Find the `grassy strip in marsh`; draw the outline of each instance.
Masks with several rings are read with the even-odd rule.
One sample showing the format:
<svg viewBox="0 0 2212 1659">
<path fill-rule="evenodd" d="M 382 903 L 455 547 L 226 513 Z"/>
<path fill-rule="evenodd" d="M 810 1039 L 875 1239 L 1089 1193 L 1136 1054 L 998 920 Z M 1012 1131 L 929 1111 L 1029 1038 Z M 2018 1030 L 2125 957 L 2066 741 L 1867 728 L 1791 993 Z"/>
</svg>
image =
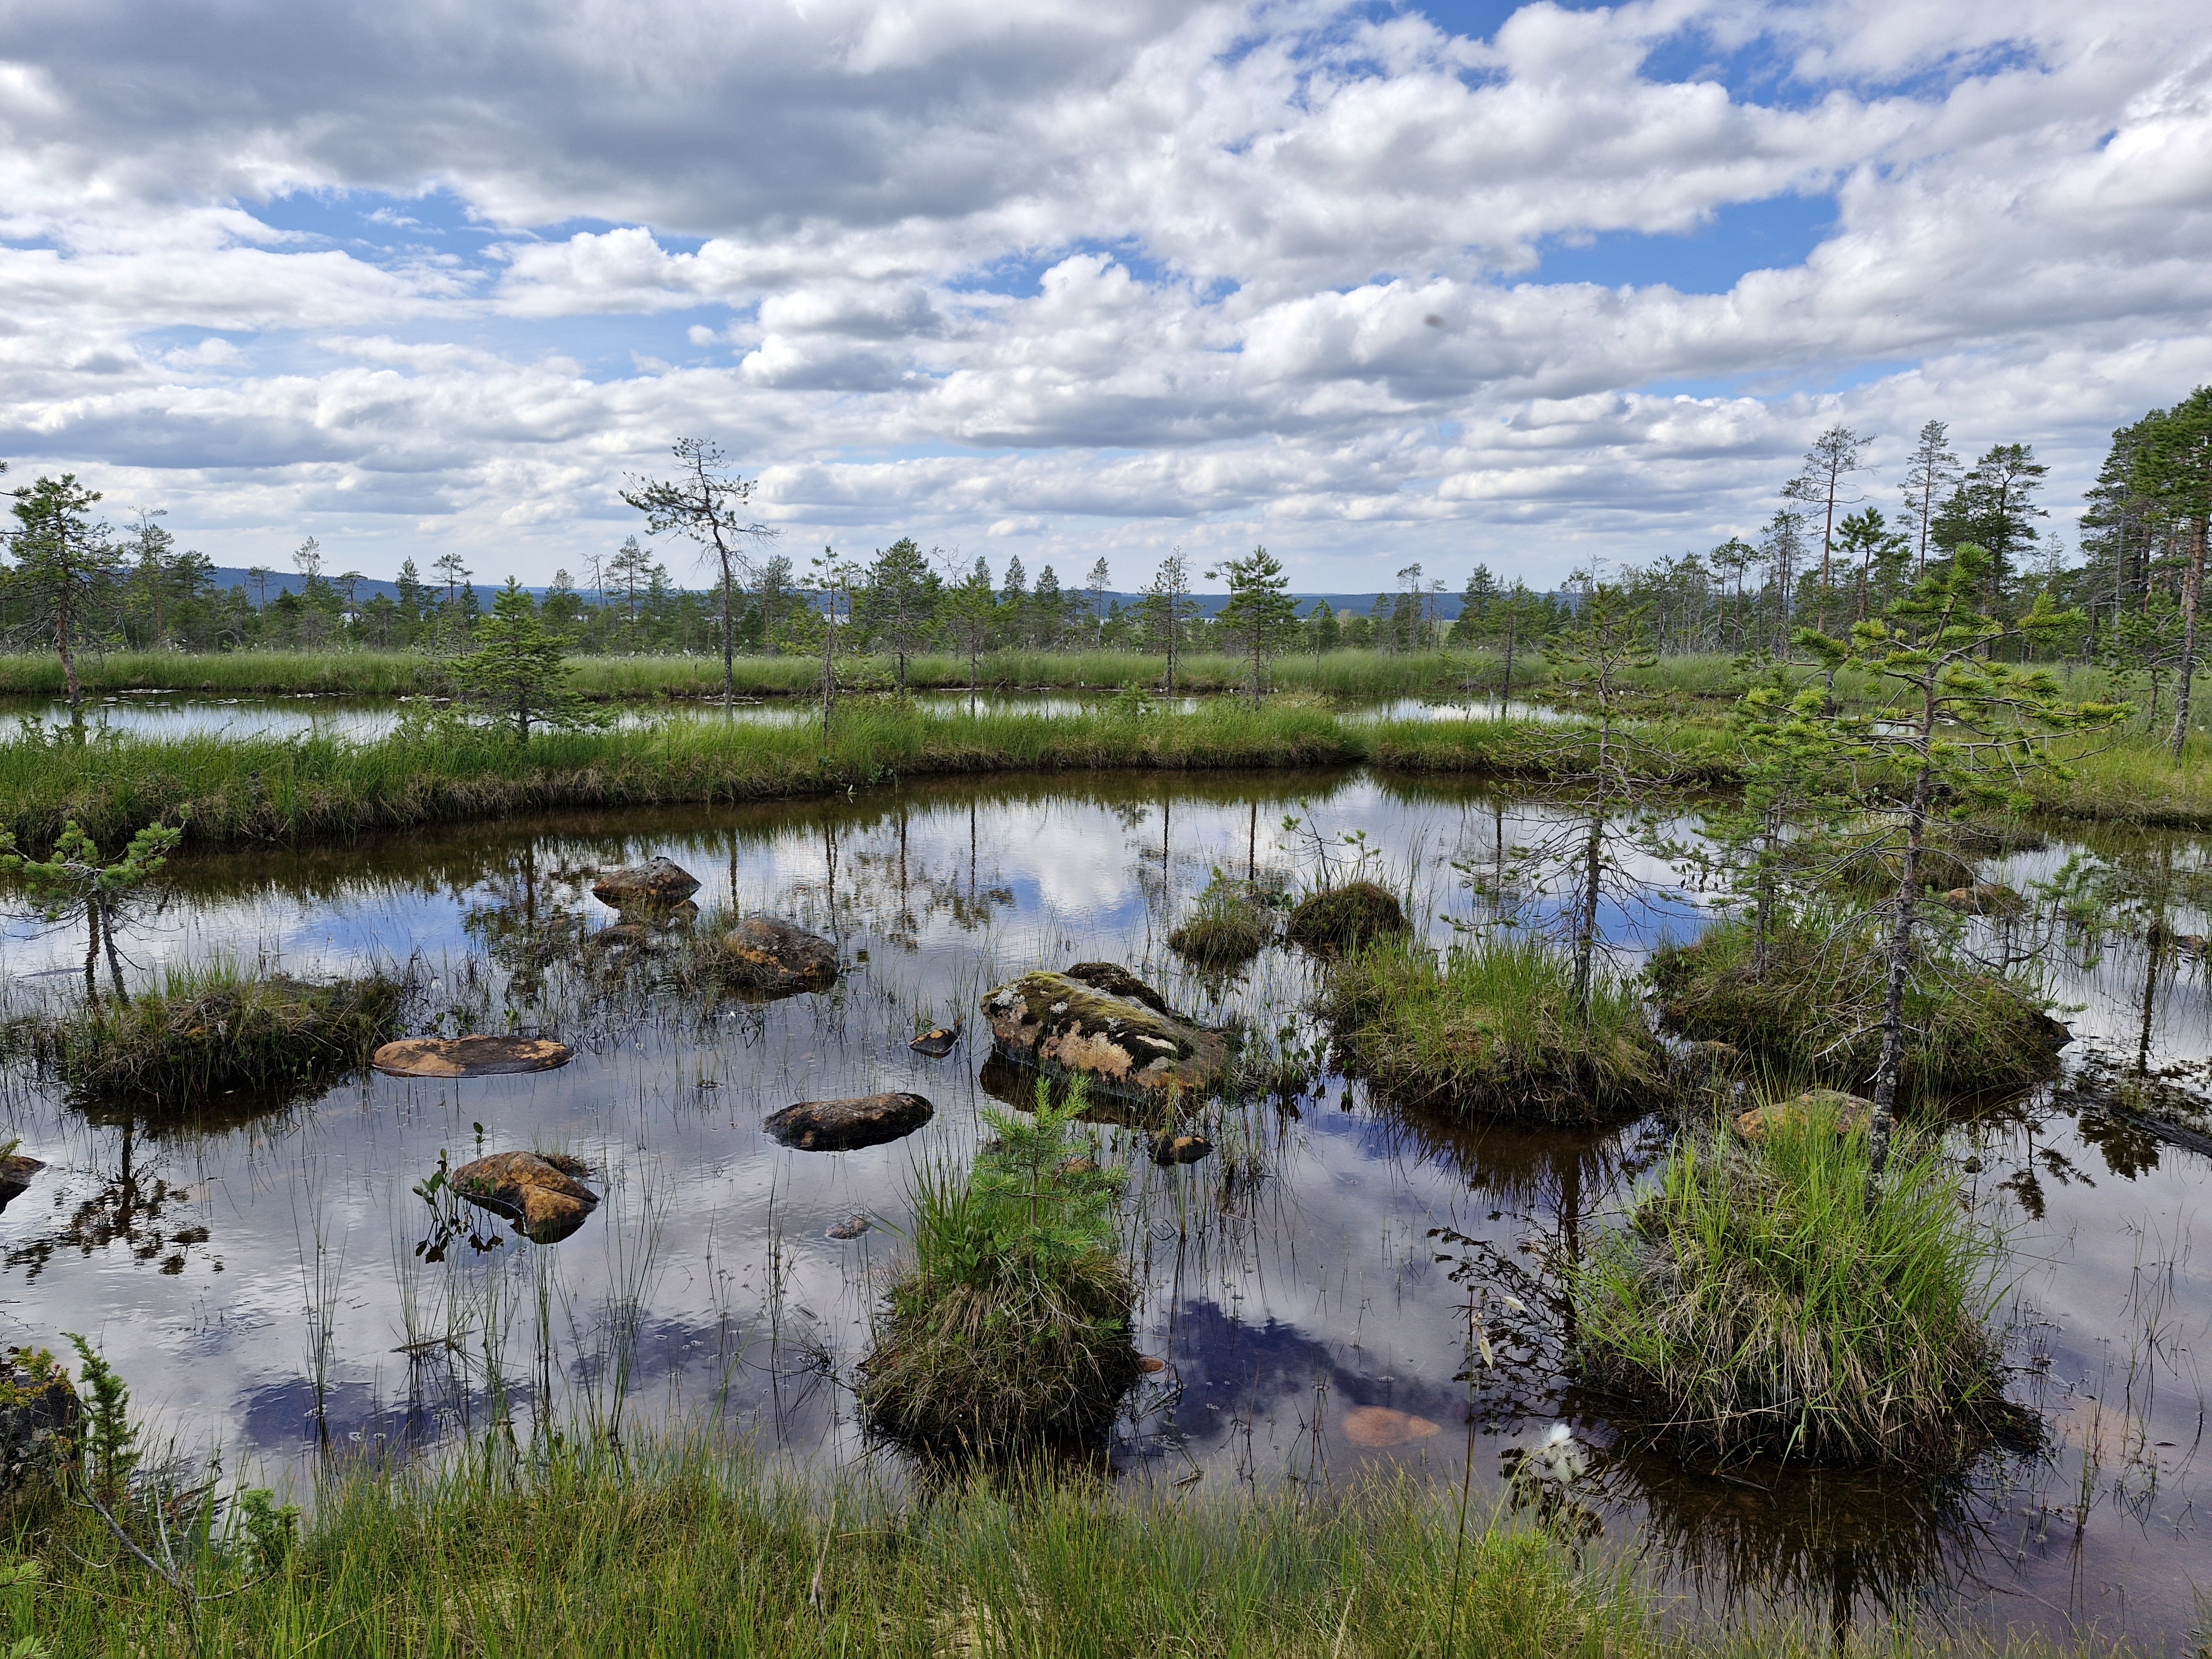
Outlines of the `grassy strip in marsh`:
<svg viewBox="0 0 2212 1659">
<path fill-rule="evenodd" d="M 42 1575 L 15 1579 L 4 1607 L 12 1635 L 57 1655 L 233 1655 L 243 1659 L 406 1659 L 459 1654 L 721 1656 L 1038 1655 L 1068 1659 L 1169 1653 L 1203 1659 L 1383 1659 L 1413 1654 L 1488 1659 L 1659 1659 L 2045 1653 L 2040 1643 L 2001 1648 L 1892 1626 L 1839 1644 L 1827 1632 L 1669 1619 L 1631 1575 L 1537 1530 L 1469 1517 L 1463 1548 L 1455 1494 L 1378 1483 L 1330 1497 L 1285 1486 L 1271 1494 L 1128 1498 L 1102 1480 L 1023 1479 L 972 1484 L 902 1504 L 853 1480 L 814 1494 L 768 1478 L 740 1453 L 703 1441 L 639 1441 L 622 1450 L 569 1451 L 493 1470 L 481 1460 L 440 1472 L 339 1474 L 327 1481 L 306 1535 L 282 1554 L 248 1535 L 204 1567 L 193 1628 L 175 1591 L 157 1581 L 81 1508 L 32 1542 Z"/>
</svg>

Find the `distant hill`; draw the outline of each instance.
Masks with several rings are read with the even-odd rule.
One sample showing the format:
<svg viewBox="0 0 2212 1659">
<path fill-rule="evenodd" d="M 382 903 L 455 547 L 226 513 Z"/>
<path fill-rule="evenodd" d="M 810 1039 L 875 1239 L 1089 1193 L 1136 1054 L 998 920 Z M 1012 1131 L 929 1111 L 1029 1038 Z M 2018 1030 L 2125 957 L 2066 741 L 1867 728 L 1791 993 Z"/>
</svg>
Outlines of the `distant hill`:
<svg viewBox="0 0 2212 1659">
<path fill-rule="evenodd" d="M 305 579 L 295 572 L 270 572 L 259 587 L 246 568 L 217 566 L 212 571 L 217 588 L 243 587 L 259 604 L 263 592 L 271 601 L 284 592 L 297 592 L 305 586 Z M 1379 595 L 1370 593 L 1293 594 L 1302 614 L 1310 613 L 1316 605 L 1325 600 L 1336 613 L 1369 614 Z M 391 580 L 363 578 L 355 587 L 357 603 L 380 594 L 397 599 L 398 586 Z M 1430 596 L 1436 617 L 1447 621 L 1457 618 L 1462 609 L 1460 595 L 1448 592 Z M 1228 602 L 1226 593 L 1195 593 L 1191 597 L 1199 613 L 1209 616 L 1218 613 Z M 1119 602 L 1125 609 L 1141 601 L 1142 594 L 1109 591 L 1108 603 Z M 494 584 L 479 584 L 478 595 L 487 604 Z M 547 590 L 540 586 L 528 590 L 541 596 Z"/>
</svg>

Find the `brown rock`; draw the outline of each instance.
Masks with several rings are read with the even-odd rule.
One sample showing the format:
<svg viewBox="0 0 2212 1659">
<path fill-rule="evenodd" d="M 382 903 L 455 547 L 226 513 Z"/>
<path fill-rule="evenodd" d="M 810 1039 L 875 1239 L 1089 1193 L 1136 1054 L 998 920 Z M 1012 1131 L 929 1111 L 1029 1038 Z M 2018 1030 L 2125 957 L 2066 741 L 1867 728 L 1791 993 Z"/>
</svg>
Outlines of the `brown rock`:
<svg viewBox="0 0 2212 1659">
<path fill-rule="evenodd" d="M 377 1049 L 370 1060 L 374 1068 L 389 1075 L 426 1078 L 462 1078 L 531 1073 L 555 1069 L 568 1063 L 574 1054 L 571 1048 L 550 1039 L 472 1034 L 456 1038 L 410 1038 L 386 1043 Z"/>
<path fill-rule="evenodd" d="M 451 1176 L 453 1189 L 464 1199 L 508 1218 L 524 1235 L 538 1243 L 553 1243 L 573 1233 L 595 1208 L 599 1196 L 574 1178 L 571 1171 L 583 1167 L 572 1159 L 551 1158 L 527 1152 L 489 1154 L 461 1166 Z"/>
<path fill-rule="evenodd" d="M 11 1152 L 0 1156 L 0 1210 L 3 1208 L 28 1188 L 33 1176 L 46 1166 L 43 1161 L 23 1154 Z"/>
<path fill-rule="evenodd" d="M 657 855 L 643 864 L 599 873 L 592 886 L 593 896 L 612 907 L 672 907 L 689 899 L 701 887 L 698 880 L 667 857 Z"/>
<path fill-rule="evenodd" d="M 835 981 L 839 973 L 836 948 L 828 939 L 789 922 L 765 916 L 747 917 L 723 938 L 720 969 L 724 977 L 741 987 L 775 995 L 824 988 Z"/>
<path fill-rule="evenodd" d="M 853 1098 L 798 1103 L 775 1112 L 763 1121 L 763 1128 L 781 1144 L 799 1150 L 833 1152 L 860 1149 L 897 1139 L 917 1130 L 933 1116 L 933 1107 L 927 1098 L 912 1093 L 891 1092 Z"/>
<path fill-rule="evenodd" d="M 998 1046 L 1009 1058 L 1028 1065 L 1084 1074 L 1109 1091 L 1128 1093 L 1203 1092 L 1218 1079 L 1227 1062 L 1227 1045 L 1223 1036 L 1163 1013 L 1152 1000 L 1109 992 L 1067 974 L 1036 972 L 993 989 L 982 1001 Z"/>
<path fill-rule="evenodd" d="M 914 1038 L 909 1044 L 910 1050 L 933 1059 L 944 1058 L 951 1053 L 961 1034 L 961 1027 L 957 1025 L 951 1028 L 937 1027 Z"/>
<path fill-rule="evenodd" d="M 1345 1437 L 1352 1445 L 1364 1449 L 1386 1449 L 1431 1437 L 1440 1432 L 1440 1425 L 1430 1419 L 1391 1408 L 1362 1406 L 1348 1410 L 1341 1422 Z"/>
<path fill-rule="evenodd" d="M 1164 1167 L 1194 1163 L 1208 1156 L 1212 1150 L 1212 1145 L 1204 1135 L 1168 1133 L 1158 1136 L 1152 1144 L 1151 1156 L 1155 1163 Z"/>
<path fill-rule="evenodd" d="M 1081 963 L 1066 969 L 1065 976 L 1107 994 L 1139 1002 L 1159 1013 L 1172 1018 L 1175 1012 L 1161 994 L 1121 965 L 1106 963 Z"/>
<path fill-rule="evenodd" d="M 1748 1139 L 1759 1141 L 1775 1123 L 1790 1121 L 1814 1110 L 1825 1109 L 1833 1113 L 1838 1132 L 1846 1134 L 1866 1129 L 1871 1122 L 1875 1106 L 1872 1101 L 1839 1091 L 1820 1089 L 1807 1091 L 1786 1101 L 1770 1103 L 1743 1113 L 1735 1119 L 1735 1128 Z"/>
<path fill-rule="evenodd" d="M 1950 890 L 1943 896 L 1943 903 L 1951 909 L 1966 914 L 1988 915 L 2008 913 L 2021 907 L 2024 902 L 2016 891 L 2001 884 L 1978 883 Z"/>
</svg>

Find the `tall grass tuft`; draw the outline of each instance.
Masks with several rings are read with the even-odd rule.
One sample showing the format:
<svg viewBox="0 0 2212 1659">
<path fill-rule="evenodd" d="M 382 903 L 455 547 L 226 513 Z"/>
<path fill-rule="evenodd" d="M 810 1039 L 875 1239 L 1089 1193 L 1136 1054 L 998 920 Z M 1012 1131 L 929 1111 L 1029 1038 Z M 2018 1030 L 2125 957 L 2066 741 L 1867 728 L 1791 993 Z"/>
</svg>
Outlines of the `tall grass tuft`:
<svg viewBox="0 0 2212 1659">
<path fill-rule="evenodd" d="M 1687 1038 L 1724 1042 L 1816 1079 L 1848 1089 L 1863 1088 L 1879 1060 L 1881 1006 L 1887 980 L 1881 941 L 1860 917 L 1812 914 L 1784 920 L 1775 929 L 1764 975 L 1754 970 L 1753 928 L 1747 920 L 1717 923 L 1691 945 L 1667 946 L 1655 955 L 1649 970 L 1665 1024 Z M 1920 1095 L 2016 1089 L 2053 1075 L 2066 1034 L 2031 987 L 1938 952 L 1926 952 L 1914 963 L 1905 990 L 1906 1046 L 1900 1086 Z"/>
<path fill-rule="evenodd" d="M 1332 1027 L 1341 1062 L 1394 1103 L 1419 1109 L 1560 1123 L 1601 1122 L 1651 1106 L 1665 1086 L 1664 1057 L 1637 991 L 1612 975 L 1599 975 L 1585 1009 L 1575 1004 L 1572 965 L 1564 952 L 1540 939 L 1508 933 L 1450 948 L 1442 957 L 1419 945 L 1390 941 L 1352 953 L 1337 967 L 1322 994 L 1319 1011 Z"/>
<path fill-rule="evenodd" d="M 1872 1204 L 1866 1133 L 1842 1133 L 1834 1109 L 1814 1104 L 1783 1115 L 1753 1144 L 1725 1131 L 1684 1139 L 1626 1226 L 1600 1241 L 1572 1277 L 1578 1366 L 1586 1382 L 1618 1405 L 1618 1421 L 1685 1453 L 1729 1461 L 1760 1457 L 1845 1464 L 1945 1465 L 1979 1446 L 2008 1417 L 1986 1318 L 1996 1300 L 2000 1243 L 1967 1212 L 1956 1180 L 1934 1141 L 1908 1136 L 1899 1143 Z"/>
<path fill-rule="evenodd" d="M 915 1197 L 912 1267 L 888 1291 L 886 1314 L 864 1366 L 858 1401 L 872 1431 L 932 1458 L 1005 1458 L 1048 1449 L 1079 1450 L 1097 1440 L 1139 1373 L 1130 1326 L 1136 1287 L 1117 1248 L 1114 1216 L 1121 1180 L 1098 1167 L 1092 1146 L 1073 1126 L 1087 1104 L 1079 1079 L 1056 1107 L 1042 1084 L 1031 1122 L 989 1109 L 983 1115 L 994 1136 L 964 1176 L 942 1168 L 921 1172 Z"/>
<path fill-rule="evenodd" d="M 403 980 L 379 973 L 321 981 L 246 974 L 230 962 L 171 970 L 127 1003 L 109 1000 L 30 1029 L 22 1039 L 33 1054 L 79 1097 L 179 1112 L 240 1093 L 286 1098 L 324 1087 L 364 1065 L 375 1048 L 396 1034 L 410 988 Z"/>
</svg>

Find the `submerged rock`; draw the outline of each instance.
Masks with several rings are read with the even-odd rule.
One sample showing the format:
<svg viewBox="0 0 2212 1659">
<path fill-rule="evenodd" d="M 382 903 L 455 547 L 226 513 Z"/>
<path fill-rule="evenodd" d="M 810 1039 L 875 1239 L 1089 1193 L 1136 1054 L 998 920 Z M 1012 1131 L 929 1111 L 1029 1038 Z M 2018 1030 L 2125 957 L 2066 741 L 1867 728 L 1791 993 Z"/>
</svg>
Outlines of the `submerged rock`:
<svg viewBox="0 0 2212 1659">
<path fill-rule="evenodd" d="M 596 1206 L 599 1196 L 573 1177 L 585 1168 L 574 1159 L 526 1152 L 512 1152 L 480 1157 L 453 1171 L 450 1183 L 459 1197 L 510 1218 L 525 1236 L 538 1243 L 556 1243 L 576 1231 Z"/>
<path fill-rule="evenodd" d="M 1735 1127 L 1745 1138 L 1757 1142 L 1772 1127 L 1800 1121 L 1809 1114 L 1825 1109 L 1833 1114 L 1838 1133 L 1846 1134 L 1863 1131 L 1870 1126 L 1875 1108 L 1872 1100 L 1832 1089 L 1814 1089 L 1783 1101 L 1753 1109 L 1735 1117 Z"/>
<path fill-rule="evenodd" d="M 371 1056 L 373 1067 L 389 1075 L 424 1078 L 464 1078 L 532 1073 L 558 1068 L 573 1058 L 573 1049 L 550 1039 L 473 1034 L 456 1038 L 407 1038 L 384 1044 Z"/>
<path fill-rule="evenodd" d="M 593 882 L 593 896 L 613 907 L 672 907 L 689 899 L 701 886 L 700 881 L 665 856 L 657 855 L 643 864 L 601 872 Z"/>
<path fill-rule="evenodd" d="M 981 1003 L 997 1043 L 1007 1056 L 1025 1064 L 1084 1074 L 1109 1090 L 1128 1092 L 1203 1091 L 1216 1084 L 1227 1065 L 1227 1042 L 1222 1034 L 1187 1023 L 1165 1012 L 1164 999 L 1124 970 L 1104 964 L 1082 964 L 1067 973 L 1035 972 L 989 991 Z M 1104 988 L 1107 985 L 1132 987 L 1128 991 Z"/>
<path fill-rule="evenodd" d="M 1440 1425 L 1432 1420 L 1391 1408 L 1362 1405 L 1346 1412 L 1341 1425 L 1345 1438 L 1353 1446 L 1366 1449 L 1385 1449 L 1432 1437 L 1440 1432 Z"/>
<path fill-rule="evenodd" d="M 723 938 L 720 970 L 724 977 L 739 987 L 774 995 L 825 988 L 835 981 L 840 970 L 835 945 L 830 941 L 797 925 L 772 917 L 757 916 L 744 920 Z"/>
<path fill-rule="evenodd" d="M 897 1139 L 917 1130 L 933 1117 L 933 1105 L 925 1097 L 908 1092 L 889 1092 L 858 1097 L 797 1103 L 764 1118 L 763 1127 L 781 1144 L 798 1150 L 834 1152 L 860 1149 Z"/>
<path fill-rule="evenodd" d="M 847 1219 L 827 1229 L 825 1236 L 831 1240 L 848 1241 L 860 1237 L 871 1229 L 872 1223 L 865 1214 L 856 1213 Z"/>
<path fill-rule="evenodd" d="M 911 1050 L 926 1057 L 935 1059 L 945 1058 L 951 1053 L 961 1034 L 962 1027 L 957 1024 L 952 1028 L 936 1027 L 914 1038 L 908 1045 Z"/>
<path fill-rule="evenodd" d="M 1310 894 L 1292 909 L 1285 932 L 1291 941 L 1311 949 L 1336 951 L 1354 949 L 1376 938 L 1403 933 L 1409 927 L 1398 897 L 1379 884 L 1363 880 Z"/>
<path fill-rule="evenodd" d="M 1212 1142 L 1202 1135 L 1170 1133 L 1162 1134 L 1156 1138 L 1151 1148 L 1151 1156 L 1155 1164 L 1164 1167 L 1194 1163 L 1206 1158 L 1213 1150 Z"/>
</svg>

